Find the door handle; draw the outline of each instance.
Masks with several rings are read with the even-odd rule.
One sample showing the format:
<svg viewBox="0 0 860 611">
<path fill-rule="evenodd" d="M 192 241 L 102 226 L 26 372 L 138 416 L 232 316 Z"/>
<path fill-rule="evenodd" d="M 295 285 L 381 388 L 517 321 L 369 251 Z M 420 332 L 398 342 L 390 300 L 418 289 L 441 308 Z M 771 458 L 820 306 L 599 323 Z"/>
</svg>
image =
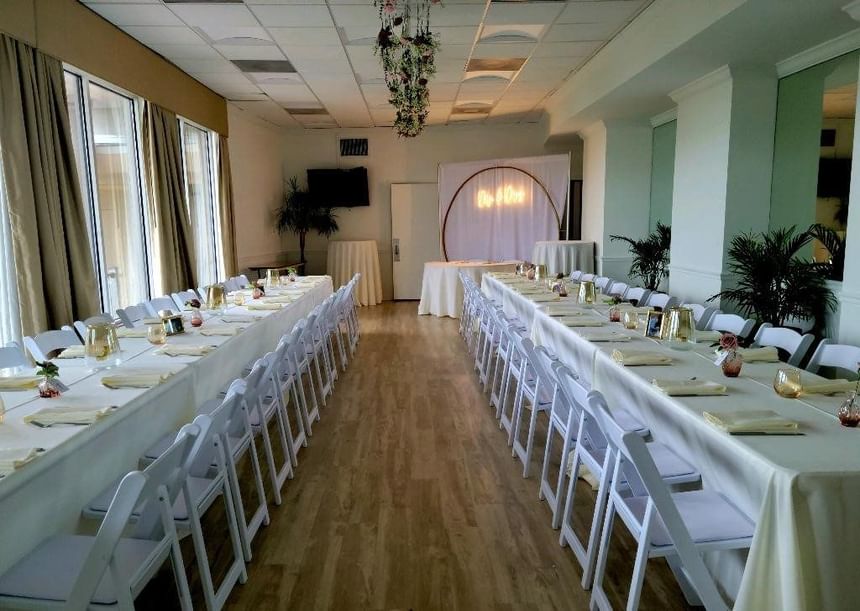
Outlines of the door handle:
<svg viewBox="0 0 860 611">
<path fill-rule="evenodd" d="M 393 255 L 393 259 L 396 263 L 400 261 L 400 241 L 397 237 L 392 240 Z"/>
</svg>

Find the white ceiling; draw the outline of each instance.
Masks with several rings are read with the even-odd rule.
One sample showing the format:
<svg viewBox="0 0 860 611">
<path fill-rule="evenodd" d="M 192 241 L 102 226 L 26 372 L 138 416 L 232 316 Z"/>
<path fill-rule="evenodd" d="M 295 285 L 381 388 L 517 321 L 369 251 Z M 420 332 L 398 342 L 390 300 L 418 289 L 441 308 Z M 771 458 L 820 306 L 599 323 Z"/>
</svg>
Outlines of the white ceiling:
<svg viewBox="0 0 860 611">
<path fill-rule="evenodd" d="M 372 44 L 379 29 L 378 9 L 368 0 L 257 0 L 177 3 L 158 0 L 81 0 L 84 4 L 149 47 L 216 92 L 263 119 L 278 126 L 316 128 L 390 126 L 394 117 Z M 532 2 L 526 1 L 446 0 L 432 8 L 431 29 L 439 34 L 441 43 L 437 58 L 437 74 L 431 79 L 429 125 L 468 122 L 513 123 L 540 121 L 546 98 L 572 73 L 653 0 L 591 0 Z M 294 73 L 244 73 L 230 60 L 288 60 L 296 68 Z M 525 59 L 521 69 L 511 72 L 465 72 L 469 59 L 514 59 Z"/>
</svg>

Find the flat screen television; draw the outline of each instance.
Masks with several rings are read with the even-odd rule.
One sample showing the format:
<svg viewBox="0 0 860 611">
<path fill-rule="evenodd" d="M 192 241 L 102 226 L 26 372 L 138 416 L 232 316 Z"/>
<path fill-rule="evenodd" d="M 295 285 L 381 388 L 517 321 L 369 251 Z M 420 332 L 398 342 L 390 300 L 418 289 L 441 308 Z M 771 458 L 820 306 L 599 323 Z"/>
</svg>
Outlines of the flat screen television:
<svg viewBox="0 0 860 611">
<path fill-rule="evenodd" d="M 817 192 L 817 197 L 826 198 L 832 197 L 847 198 L 850 190 L 851 170 L 852 159 L 848 158 L 821 158 L 819 161 L 819 166 Z"/>
<path fill-rule="evenodd" d="M 307 169 L 308 189 L 311 201 L 317 205 L 329 207 L 346 207 L 369 206 L 369 197 L 367 171 L 364 166 L 350 169 Z"/>
</svg>

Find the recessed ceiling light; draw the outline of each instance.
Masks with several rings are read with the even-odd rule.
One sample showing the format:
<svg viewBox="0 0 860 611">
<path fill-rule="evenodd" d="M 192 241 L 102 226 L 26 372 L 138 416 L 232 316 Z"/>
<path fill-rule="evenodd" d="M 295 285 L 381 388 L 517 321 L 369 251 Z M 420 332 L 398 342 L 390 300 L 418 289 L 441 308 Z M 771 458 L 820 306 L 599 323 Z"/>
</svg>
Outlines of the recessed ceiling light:
<svg viewBox="0 0 860 611">
<path fill-rule="evenodd" d="M 242 72 L 249 73 L 293 73 L 297 72 L 293 65 L 287 60 L 232 60 L 232 63 L 238 67 Z"/>
<path fill-rule="evenodd" d="M 324 108 L 316 107 L 285 107 L 286 111 L 293 115 L 303 116 L 324 115 L 328 115 L 328 111 Z"/>
<path fill-rule="evenodd" d="M 466 67 L 466 72 L 484 72 L 488 71 L 497 72 L 515 72 L 519 70 L 525 62 L 527 58 L 473 58 L 468 63 Z"/>
</svg>

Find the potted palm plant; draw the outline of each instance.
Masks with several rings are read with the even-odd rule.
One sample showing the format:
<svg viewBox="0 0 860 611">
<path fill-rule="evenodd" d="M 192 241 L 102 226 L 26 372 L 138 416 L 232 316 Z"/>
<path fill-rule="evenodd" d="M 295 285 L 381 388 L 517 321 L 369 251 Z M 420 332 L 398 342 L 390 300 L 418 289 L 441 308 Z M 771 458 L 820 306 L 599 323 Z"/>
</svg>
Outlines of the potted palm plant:
<svg viewBox="0 0 860 611">
<path fill-rule="evenodd" d="M 827 264 L 804 259 L 799 256 L 800 251 L 810 243 L 814 236 L 809 231 L 797 232 L 795 227 L 770 230 L 764 233 L 745 233 L 733 237 L 728 252 L 728 269 L 735 278 L 735 286 L 710 297 L 708 301 L 719 299 L 733 303 L 743 315 L 754 318 L 760 322 L 769 322 L 777 326 L 784 326 L 788 320 L 814 320 L 817 328 L 823 324 L 826 312 L 834 306 L 835 298 L 826 284 Z"/>
<path fill-rule="evenodd" d="M 835 230 L 820 224 L 815 224 L 810 227 L 808 231 L 811 236 L 819 241 L 828 252 L 830 256 L 829 265 L 826 275 L 829 280 L 838 281 L 842 281 L 844 273 L 845 257 L 845 239 Z"/>
<path fill-rule="evenodd" d="M 633 259 L 629 273 L 631 278 L 639 278 L 647 289 L 657 291 L 666 274 L 669 261 L 671 238 L 671 227 L 658 222 L 654 231 L 645 238 L 637 240 L 625 236 L 615 235 L 610 235 L 611 241 L 623 241 L 627 243 Z"/>
<path fill-rule="evenodd" d="M 300 189 L 297 177 L 292 177 L 288 182 L 288 188 L 282 204 L 276 211 L 276 227 L 279 234 L 290 232 L 299 236 L 300 257 L 301 263 L 306 263 L 305 252 L 306 238 L 309 231 L 316 231 L 320 236 L 329 237 L 339 230 L 337 218 L 331 207 L 317 205 L 311 200 L 308 192 Z"/>
</svg>

